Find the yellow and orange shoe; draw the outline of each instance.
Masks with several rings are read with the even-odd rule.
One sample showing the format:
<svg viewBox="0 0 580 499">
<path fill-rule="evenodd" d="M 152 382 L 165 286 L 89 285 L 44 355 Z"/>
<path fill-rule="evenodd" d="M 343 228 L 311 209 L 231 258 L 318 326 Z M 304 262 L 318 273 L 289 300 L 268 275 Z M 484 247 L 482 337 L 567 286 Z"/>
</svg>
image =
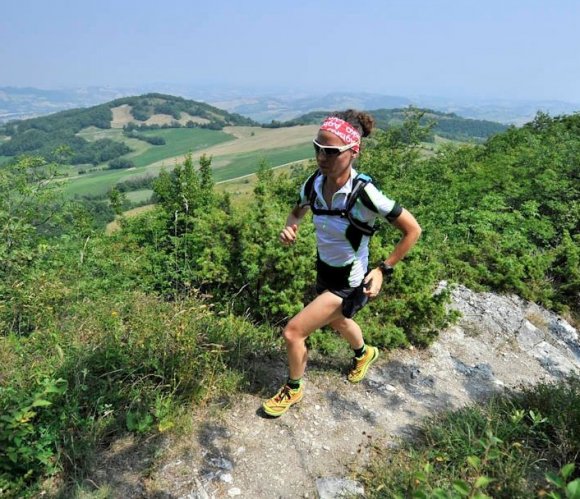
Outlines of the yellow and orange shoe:
<svg viewBox="0 0 580 499">
<path fill-rule="evenodd" d="M 303 398 L 304 392 L 302 384 L 298 389 L 291 389 L 288 385 L 284 385 L 277 393 L 274 397 L 264 402 L 262 406 L 265 413 L 271 416 L 277 417 L 283 414 L 293 405 L 299 402 Z"/>
<path fill-rule="evenodd" d="M 361 358 L 353 357 L 353 366 L 347 376 L 348 381 L 352 383 L 357 383 L 363 380 L 366 375 L 369 368 L 377 359 L 379 355 L 379 352 L 378 348 L 367 345 L 365 352 Z"/>
</svg>

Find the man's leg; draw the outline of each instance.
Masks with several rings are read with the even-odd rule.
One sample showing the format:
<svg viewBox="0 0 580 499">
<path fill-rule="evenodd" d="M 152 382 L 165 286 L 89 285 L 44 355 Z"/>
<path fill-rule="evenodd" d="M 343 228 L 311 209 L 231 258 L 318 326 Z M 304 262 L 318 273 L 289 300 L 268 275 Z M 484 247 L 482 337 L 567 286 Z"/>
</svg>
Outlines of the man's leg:
<svg viewBox="0 0 580 499">
<path fill-rule="evenodd" d="M 263 410 L 270 416 L 279 416 L 283 414 L 293 405 L 301 400 L 304 393 L 301 380 L 305 370 L 307 358 L 307 350 L 305 344 L 306 338 L 317 329 L 335 320 L 341 316 L 342 299 L 329 292 L 324 292 L 315 299 L 294 317 L 290 321 L 286 327 L 283 334 L 287 347 L 289 370 L 289 381 L 271 398 L 263 403 Z"/>
<path fill-rule="evenodd" d="M 307 358 L 307 350 L 305 345 L 305 341 L 308 336 L 317 329 L 322 327 L 336 320 L 343 315 L 341 313 L 342 299 L 341 298 L 327 291 L 317 297 L 300 312 L 290 320 L 283 333 L 287 348 L 290 378 L 295 379 L 301 378 L 304 374 Z"/>
<path fill-rule="evenodd" d="M 377 359 L 379 355 L 379 350 L 375 347 L 365 345 L 361 329 L 355 321 L 344 316 L 330 323 L 330 326 L 339 332 L 343 338 L 347 340 L 354 352 L 353 365 L 346 378 L 352 383 L 357 383 L 363 380 L 370 367 Z"/>
<path fill-rule="evenodd" d="M 364 346 L 364 342 L 361 328 L 353 319 L 349 319 L 342 316 L 329 324 L 334 330 L 338 331 L 341 335 L 349 344 L 354 351 Z"/>
</svg>

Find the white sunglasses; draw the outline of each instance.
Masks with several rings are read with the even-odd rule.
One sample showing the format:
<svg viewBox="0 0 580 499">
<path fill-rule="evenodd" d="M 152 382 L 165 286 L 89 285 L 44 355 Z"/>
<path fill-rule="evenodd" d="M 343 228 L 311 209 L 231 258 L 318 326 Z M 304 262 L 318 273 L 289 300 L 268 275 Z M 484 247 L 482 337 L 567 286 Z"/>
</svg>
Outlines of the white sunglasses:
<svg viewBox="0 0 580 499">
<path fill-rule="evenodd" d="M 328 146 L 318 143 L 316 139 L 313 139 L 313 143 L 316 155 L 322 153 L 327 156 L 338 156 L 343 152 L 352 148 L 358 145 L 357 141 L 352 143 L 344 146 Z"/>
</svg>

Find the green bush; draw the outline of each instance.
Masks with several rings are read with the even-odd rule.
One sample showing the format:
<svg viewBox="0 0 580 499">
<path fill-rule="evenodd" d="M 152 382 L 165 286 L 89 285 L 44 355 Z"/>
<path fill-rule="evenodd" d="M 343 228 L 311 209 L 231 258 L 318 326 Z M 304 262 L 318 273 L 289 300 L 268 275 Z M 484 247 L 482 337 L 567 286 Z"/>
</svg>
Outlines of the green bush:
<svg viewBox="0 0 580 499">
<path fill-rule="evenodd" d="M 509 395 L 498 397 L 481 407 L 474 406 L 447 413 L 423 423 L 419 439 L 405 444 L 387 457 L 378 457 L 366 476 L 370 497 L 428 497 L 451 498 L 467 497 L 522 498 L 542 496 L 555 497 L 576 497 L 580 490 L 580 465 L 578 453 L 580 446 L 580 378 L 573 377 L 559 383 L 543 384 Z M 557 495 L 564 489 L 564 496 Z"/>
</svg>

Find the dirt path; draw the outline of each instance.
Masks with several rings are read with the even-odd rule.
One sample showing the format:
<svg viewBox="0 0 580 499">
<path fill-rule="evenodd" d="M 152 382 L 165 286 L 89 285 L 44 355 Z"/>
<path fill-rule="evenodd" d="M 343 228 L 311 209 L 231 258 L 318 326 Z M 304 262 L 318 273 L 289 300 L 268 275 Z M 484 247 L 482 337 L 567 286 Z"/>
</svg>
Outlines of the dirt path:
<svg viewBox="0 0 580 499">
<path fill-rule="evenodd" d="M 354 491 L 363 487 L 347 480 L 368 462 L 371 446 L 386 448 L 396 445 L 399 437 L 412 436 L 422 417 L 484 399 L 498 390 L 559 378 L 570 372 L 580 373 L 580 348 L 577 331 L 557 316 L 515 297 L 475 293 L 459 286 L 453 293 L 453 306 L 464 313 L 460 323 L 441 334 L 441 338 L 427 350 L 400 350 L 384 353 L 361 384 L 353 386 L 346 382 L 343 373 L 348 364 L 333 365 L 316 358 L 310 363 L 304 400 L 279 419 L 267 419 L 259 411 L 261 396 L 251 393 L 242 395 L 226 409 L 208 410 L 197 419 L 197 428 L 178 437 L 161 437 L 149 446 L 137 445 L 130 439 L 118 442 L 107 452 L 91 480 L 109 489 L 112 497 L 201 498 L 243 497 L 256 498 L 338 497 L 327 487 L 329 483 Z M 284 359 L 275 364 L 267 367 L 273 376 L 263 382 L 268 391 L 275 392 L 285 375 Z"/>
</svg>

